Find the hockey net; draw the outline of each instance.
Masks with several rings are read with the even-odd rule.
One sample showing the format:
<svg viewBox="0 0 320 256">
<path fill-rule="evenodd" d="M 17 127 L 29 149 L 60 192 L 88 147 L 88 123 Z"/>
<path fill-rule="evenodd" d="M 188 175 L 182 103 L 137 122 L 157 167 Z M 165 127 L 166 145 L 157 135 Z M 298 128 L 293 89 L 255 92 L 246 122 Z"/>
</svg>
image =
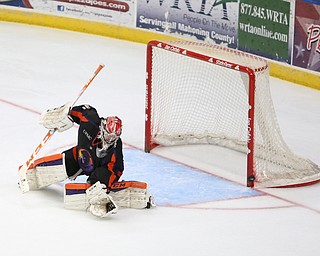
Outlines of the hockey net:
<svg viewBox="0 0 320 256">
<path fill-rule="evenodd" d="M 221 46 L 203 43 L 189 42 L 165 42 L 151 41 L 147 48 L 147 83 L 145 137 L 145 151 L 148 152 L 158 145 L 165 146 L 202 143 L 218 145 L 242 152 L 247 154 L 247 186 L 264 187 L 291 186 L 312 183 L 320 180 L 320 168 L 316 164 L 293 153 L 287 145 L 282 137 L 274 109 L 269 86 L 269 66 L 267 61 L 261 58 Z"/>
</svg>

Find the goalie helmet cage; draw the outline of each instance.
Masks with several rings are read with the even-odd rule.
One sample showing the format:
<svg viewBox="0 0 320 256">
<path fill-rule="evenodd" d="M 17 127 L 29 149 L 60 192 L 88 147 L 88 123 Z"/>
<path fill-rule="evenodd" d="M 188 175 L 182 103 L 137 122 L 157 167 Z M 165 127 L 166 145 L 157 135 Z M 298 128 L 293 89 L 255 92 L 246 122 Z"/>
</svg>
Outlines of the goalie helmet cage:
<svg viewBox="0 0 320 256">
<path fill-rule="evenodd" d="M 150 41 L 147 47 L 147 75 L 145 135 L 145 152 L 149 152 L 158 145 L 166 146 L 201 143 L 218 145 L 242 152 L 247 154 L 247 187 L 277 187 L 298 186 L 318 182 L 320 178 L 320 168 L 316 164 L 293 153 L 287 145 L 282 137 L 274 109 L 269 86 L 269 65 L 267 61 L 259 57 L 221 46 L 204 43 L 194 42 L 172 41 L 168 42 Z"/>
</svg>

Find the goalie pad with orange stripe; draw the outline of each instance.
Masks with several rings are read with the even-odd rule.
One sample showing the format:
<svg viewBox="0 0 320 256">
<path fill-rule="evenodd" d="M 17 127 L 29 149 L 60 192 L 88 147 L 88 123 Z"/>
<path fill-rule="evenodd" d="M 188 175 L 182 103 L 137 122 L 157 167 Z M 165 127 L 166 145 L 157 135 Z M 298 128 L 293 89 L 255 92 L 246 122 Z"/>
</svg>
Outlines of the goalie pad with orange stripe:
<svg viewBox="0 0 320 256">
<path fill-rule="evenodd" d="M 118 207 L 140 209 L 154 207 L 156 206 L 152 196 L 148 190 L 147 183 L 143 182 L 133 181 L 123 181 L 119 182 L 115 182 L 112 186 L 109 194 Z M 86 194 L 86 190 L 92 185 L 84 183 L 66 183 L 65 186 L 64 201 L 64 205 L 66 209 L 80 210 L 86 210 L 90 206 Z"/>
<path fill-rule="evenodd" d="M 35 161 L 28 169 L 26 174 L 27 180 L 30 190 L 35 190 L 43 188 L 55 183 L 63 181 L 68 178 L 66 171 L 64 158 L 64 154 L 56 154 L 49 156 L 40 158 Z"/>
</svg>

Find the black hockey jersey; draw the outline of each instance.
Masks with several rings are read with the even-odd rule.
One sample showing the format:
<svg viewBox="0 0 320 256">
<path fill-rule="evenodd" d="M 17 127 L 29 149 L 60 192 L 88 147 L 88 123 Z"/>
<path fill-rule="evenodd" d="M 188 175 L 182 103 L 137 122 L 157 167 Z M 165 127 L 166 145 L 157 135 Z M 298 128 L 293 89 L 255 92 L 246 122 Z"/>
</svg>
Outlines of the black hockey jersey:
<svg viewBox="0 0 320 256">
<path fill-rule="evenodd" d="M 115 144 L 109 147 L 106 155 L 101 158 L 97 156 L 96 151 L 97 147 L 102 143 L 98 136 L 100 129 L 99 127 L 101 120 L 95 108 L 88 105 L 80 105 L 72 108 L 69 115 L 75 123 L 79 124 L 78 133 L 78 139 L 77 146 L 64 152 L 65 154 L 67 173 L 69 177 L 75 174 L 79 169 L 83 169 L 81 175 L 87 175 L 89 183 L 93 184 L 98 181 L 105 184 L 110 188 L 113 182 L 118 181 L 124 169 L 123 159 L 122 144 L 121 137 L 115 143 Z"/>
</svg>

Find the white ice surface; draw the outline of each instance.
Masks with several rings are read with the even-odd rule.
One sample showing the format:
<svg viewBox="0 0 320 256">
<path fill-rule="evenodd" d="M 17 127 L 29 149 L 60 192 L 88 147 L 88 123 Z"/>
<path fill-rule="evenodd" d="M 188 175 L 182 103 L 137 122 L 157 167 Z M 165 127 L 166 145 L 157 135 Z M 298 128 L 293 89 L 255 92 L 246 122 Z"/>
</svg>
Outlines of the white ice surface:
<svg viewBox="0 0 320 256">
<path fill-rule="evenodd" d="M 107 65 L 78 103 L 92 103 L 100 112 L 121 116 L 124 122 L 123 140 L 126 144 L 142 149 L 144 143 L 145 45 L 116 40 L 97 36 L 26 25 L 0 22 L 0 88 L 1 184 L 0 189 L 1 221 L 0 255 L 44 255 L 48 256 L 67 255 L 151 255 L 155 256 L 172 255 L 225 255 L 268 256 L 272 255 L 291 256 L 315 256 L 320 254 L 320 184 L 292 189 L 265 189 L 262 196 L 189 205 L 182 207 L 159 207 L 149 210 L 121 209 L 118 214 L 109 219 L 97 219 L 87 213 L 63 209 L 63 191 L 61 185 L 54 185 L 44 190 L 22 194 L 17 186 L 17 167 L 25 162 L 47 131 L 38 124 L 39 113 L 47 108 L 59 106 L 73 99 L 98 65 L 102 63 Z M 320 92 L 315 90 L 272 78 L 271 87 L 276 110 L 284 138 L 295 152 L 320 164 Z M 226 170 L 235 168 L 242 169 L 245 163 L 242 155 L 210 146 L 156 148 L 154 153 L 240 183 L 244 183 L 242 175 L 230 175 Z M 74 144 L 76 140 L 76 128 L 63 133 L 54 135 L 40 154 L 44 155 Z"/>
</svg>

